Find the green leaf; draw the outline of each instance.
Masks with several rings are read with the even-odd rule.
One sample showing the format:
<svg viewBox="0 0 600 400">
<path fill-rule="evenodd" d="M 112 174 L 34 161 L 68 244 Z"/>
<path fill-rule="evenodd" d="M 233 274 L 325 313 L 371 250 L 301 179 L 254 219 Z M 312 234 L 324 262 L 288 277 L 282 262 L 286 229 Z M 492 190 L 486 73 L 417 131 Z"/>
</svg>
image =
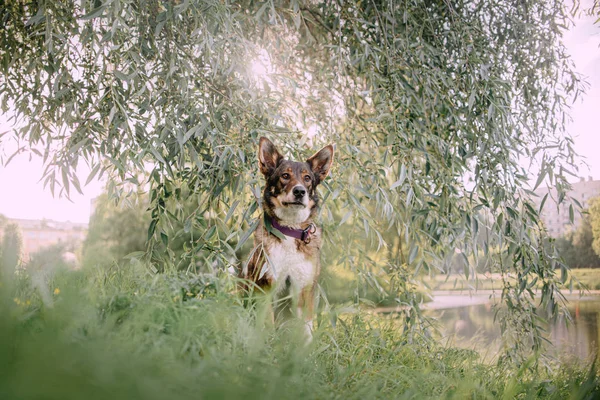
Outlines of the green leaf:
<svg viewBox="0 0 600 400">
<path fill-rule="evenodd" d="M 538 213 L 540 213 L 541 215 L 544 206 L 549 194 L 547 192 L 542 199 L 542 200 L 538 209 Z"/>
<path fill-rule="evenodd" d="M 68 175 L 68 170 L 65 166 L 61 167 L 62 180 L 63 186 L 66 192 L 67 196 L 69 196 L 70 190 L 70 181 Z"/>
<path fill-rule="evenodd" d="M 198 126 L 194 126 L 187 131 L 183 137 L 182 142 L 181 140 L 181 145 L 185 144 L 198 130 Z"/>
<path fill-rule="evenodd" d="M 153 219 L 151 222 L 149 227 L 148 230 L 147 240 L 150 241 L 150 240 L 154 234 L 156 226 L 158 222 L 158 220 L 157 219 Z"/>
<path fill-rule="evenodd" d="M 139 259 L 143 257 L 146 253 L 145 251 L 135 251 L 130 253 L 129 253 L 123 257 L 126 259 Z"/>
<path fill-rule="evenodd" d="M 574 209 L 573 204 L 570 204 L 569 207 L 569 220 L 572 225 L 574 221 Z"/>
<path fill-rule="evenodd" d="M 104 4 L 92 10 L 88 13 L 80 17 L 81 20 L 90 20 L 99 17 L 103 12 L 106 8 L 106 4 L 105 6 Z"/>
<path fill-rule="evenodd" d="M 240 238 L 235 248 L 236 253 L 245 243 L 253 232 L 255 231 L 259 224 L 259 220 L 255 220 L 252 224 L 249 229 L 244 232 L 243 233 Z"/>
<path fill-rule="evenodd" d="M 409 252 L 408 263 L 411 264 L 413 263 L 417 256 L 419 248 L 417 245 L 412 245 Z"/>
<path fill-rule="evenodd" d="M 216 225 L 214 225 L 210 227 L 205 234 L 204 239 L 207 241 L 211 239 L 214 235 L 216 233 L 216 229 L 217 229 Z"/>
<path fill-rule="evenodd" d="M 101 166 L 101 164 L 99 163 L 95 165 L 88 176 L 85 183 L 86 186 L 93 180 Z"/>
<path fill-rule="evenodd" d="M 190 218 L 187 218 L 184 224 L 184 231 L 185 233 L 189 233 L 191 231 L 192 225 L 192 217 L 188 217 Z"/>
<path fill-rule="evenodd" d="M 346 212 L 340 221 L 341 222 L 337 225 L 340 226 L 344 224 L 344 223 L 348 221 L 348 220 L 352 215 L 353 214 L 352 211 L 347 211 L 349 212 Z"/>
<path fill-rule="evenodd" d="M 75 173 L 72 177 L 72 183 L 75 188 L 79 194 L 83 195 L 83 192 L 82 192 L 79 180 L 76 174 Z"/>
<path fill-rule="evenodd" d="M 533 190 L 536 190 L 543 181 L 547 173 L 546 169 L 543 169 L 540 173 L 536 182 L 533 188 Z"/>
<path fill-rule="evenodd" d="M 127 82 L 129 81 L 129 79 L 128 75 L 120 71 L 116 70 L 114 70 L 113 73 L 118 79 L 122 81 Z"/>
<path fill-rule="evenodd" d="M 227 223 L 232 216 L 235 210 L 241 201 L 237 200 L 233 202 L 233 203 L 229 209 L 224 220 L 224 223 Z"/>
<path fill-rule="evenodd" d="M 83 146 L 87 144 L 89 140 L 88 138 L 85 138 L 81 140 L 73 146 L 71 147 L 69 151 L 74 154 L 75 153 L 77 153 Z"/>
<path fill-rule="evenodd" d="M 400 177 L 399 178 L 396 182 L 391 185 L 390 189 L 392 190 L 402 185 L 406 177 L 406 168 L 404 164 L 401 167 Z"/>
<path fill-rule="evenodd" d="M 148 149 L 160 162 L 166 165 L 167 165 L 167 163 L 161 154 L 152 146 L 151 145 Z"/>
</svg>

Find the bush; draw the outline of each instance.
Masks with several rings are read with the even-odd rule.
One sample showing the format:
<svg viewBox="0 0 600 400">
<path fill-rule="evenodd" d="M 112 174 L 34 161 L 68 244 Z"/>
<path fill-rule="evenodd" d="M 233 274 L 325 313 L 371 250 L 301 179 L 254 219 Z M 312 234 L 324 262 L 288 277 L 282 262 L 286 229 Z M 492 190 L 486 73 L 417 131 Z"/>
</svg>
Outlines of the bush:
<svg viewBox="0 0 600 400">
<path fill-rule="evenodd" d="M 556 248 L 567 265 L 571 268 L 600 268 L 600 258 L 593 249 L 593 244 L 594 238 L 589 215 L 584 215 L 580 224 L 575 231 L 569 232 L 565 235 L 556 239 Z"/>
<path fill-rule="evenodd" d="M 11 223 L 4 227 L 0 249 L 0 272 L 3 268 L 6 271 L 13 271 L 21 266 L 23 254 L 23 241 L 20 227 L 16 223 Z"/>
<path fill-rule="evenodd" d="M 118 260 L 131 253 L 146 250 L 146 234 L 148 226 L 149 215 L 146 210 L 147 206 L 147 197 L 141 194 L 131 196 L 132 202 L 123 201 L 117 202 L 106 193 L 102 193 L 95 201 L 95 211 L 91 217 L 87 236 L 83 246 L 83 265 L 87 267 L 93 267 L 97 264 L 106 265 Z"/>
</svg>

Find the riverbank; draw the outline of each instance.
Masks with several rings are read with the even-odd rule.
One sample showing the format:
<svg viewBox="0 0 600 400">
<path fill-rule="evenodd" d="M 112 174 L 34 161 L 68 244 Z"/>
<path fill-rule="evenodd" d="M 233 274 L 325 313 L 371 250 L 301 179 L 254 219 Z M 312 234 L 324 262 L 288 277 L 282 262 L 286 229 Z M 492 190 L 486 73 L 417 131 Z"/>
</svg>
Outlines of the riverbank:
<svg viewBox="0 0 600 400">
<path fill-rule="evenodd" d="M 500 301 L 501 290 L 438 290 L 434 291 L 428 296 L 429 300 L 421 305 L 421 309 L 426 310 L 438 310 L 484 304 L 492 304 Z M 562 291 L 562 295 L 569 301 L 589 301 L 600 300 L 600 290 L 592 290 L 588 291 L 582 292 Z M 373 310 L 376 313 L 388 313 L 399 312 L 405 308 L 401 306 L 393 307 L 378 307 Z"/>
<path fill-rule="evenodd" d="M 502 275 L 495 273 L 487 273 L 483 274 L 475 274 L 466 279 L 463 274 L 441 274 L 431 277 L 424 277 L 423 281 L 430 290 L 437 291 L 477 291 L 492 290 L 499 291 L 502 287 Z M 600 269 L 574 269 L 569 271 L 566 281 L 566 286 L 570 288 L 573 292 L 584 291 L 595 291 L 600 293 Z M 510 275 L 504 279 L 515 280 Z"/>
</svg>

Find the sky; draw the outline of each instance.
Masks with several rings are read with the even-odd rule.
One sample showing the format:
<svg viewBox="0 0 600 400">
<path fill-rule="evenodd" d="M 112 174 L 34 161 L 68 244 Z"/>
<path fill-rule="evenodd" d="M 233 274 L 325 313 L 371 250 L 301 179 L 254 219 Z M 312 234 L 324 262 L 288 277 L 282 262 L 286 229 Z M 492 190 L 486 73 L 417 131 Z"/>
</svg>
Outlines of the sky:
<svg viewBox="0 0 600 400">
<path fill-rule="evenodd" d="M 600 179 L 600 26 L 594 25 L 595 17 L 585 17 L 575 20 L 575 27 L 570 29 L 564 38 L 564 42 L 575 64 L 577 71 L 586 77 L 589 87 L 586 94 L 572 106 L 571 115 L 573 120 L 569 127 L 569 131 L 574 138 L 575 149 L 589 166 L 581 165 L 579 175 L 586 178 L 590 176 L 596 180 Z M 592 0 L 582 1 L 584 6 L 590 6 Z"/>
<path fill-rule="evenodd" d="M 75 189 L 71 188 L 70 200 L 64 197 L 60 198 L 57 193 L 54 197 L 49 188 L 45 189 L 43 184 L 40 180 L 44 169 L 41 159 L 35 155 L 31 157 L 27 154 L 22 154 L 13 158 L 7 166 L 0 165 L 0 213 L 10 218 L 27 219 L 44 219 L 85 223 L 89 221 L 91 210 L 91 200 L 102 192 L 104 184 L 97 180 L 92 181 L 89 185 L 82 187 L 83 195 L 78 194 Z M 89 169 L 80 167 L 76 174 L 82 184 L 87 180 Z M 6 118 L 0 117 L 0 133 L 9 130 L 11 125 L 6 123 Z M 10 143 L 1 144 L 6 148 L 14 146 Z"/>
<path fill-rule="evenodd" d="M 17 155 L 7 166 L 0 165 L 0 213 L 10 218 L 37 219 L 45 218 L 58 221 L 89 222 L 91 200 L 102 192 L 103 182 L 93 181 L 83 188 L 83 196 L 73 191 L 70 200 L 63 197 L 53 197 L 49 189 L 45 189 L 41 180 L 43 168 L 40 158 L 26 154 Z M 575 140 L 575 149 L 588 165 L 581 165 L 578 174 L 586 178 L 590 176 L 600 180 L 600 27 L 594 25 L 594 17 L 581 17 L 574 20 L 575 24 L 564 37 L 564 42 L 576 66 L 576 70 L 584 76 L 589 85 L 587 93 L 572 106 L 571 115 L 573 120 L 568 127 Z M 11 130 L 11 126 L 6 115 L 0 115 L 0 133 Z M 14 144 L 6 142 L 6 135 L 0 145 L 0 152 L 7 153 Z M 77 171 L 80 182 L 85 182 L 89 171 L 86 167 Z M 583 5 L 589 4 L 592 0 L 585 0 Z"/>
</svg>

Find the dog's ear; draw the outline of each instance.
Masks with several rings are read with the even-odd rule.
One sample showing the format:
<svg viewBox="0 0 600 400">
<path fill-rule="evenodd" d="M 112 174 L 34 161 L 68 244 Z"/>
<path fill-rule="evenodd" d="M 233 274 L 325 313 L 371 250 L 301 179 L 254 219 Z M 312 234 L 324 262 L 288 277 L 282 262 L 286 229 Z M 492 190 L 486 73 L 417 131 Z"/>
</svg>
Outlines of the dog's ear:
<svg viewBox="0 0 600 400">
<path fill-rule="evenodd" d="M 259 145 L 258 156 L 259 166 L 261 173 L 267 176 L 271 174 L 277 167 L 283 158 L 283 157 L 279 152 L 271 141 L 265 137 L 261 137 L 259 141 Z"/>
<path fill-rule="evenodd" d="M 333 161 L 334 151 L 334 146 L 330 144 L 319 151 L 307 160 L 308 163 L 319 182 L 323 181 L 327 176 L 330 170 Z"/>
</svg>

